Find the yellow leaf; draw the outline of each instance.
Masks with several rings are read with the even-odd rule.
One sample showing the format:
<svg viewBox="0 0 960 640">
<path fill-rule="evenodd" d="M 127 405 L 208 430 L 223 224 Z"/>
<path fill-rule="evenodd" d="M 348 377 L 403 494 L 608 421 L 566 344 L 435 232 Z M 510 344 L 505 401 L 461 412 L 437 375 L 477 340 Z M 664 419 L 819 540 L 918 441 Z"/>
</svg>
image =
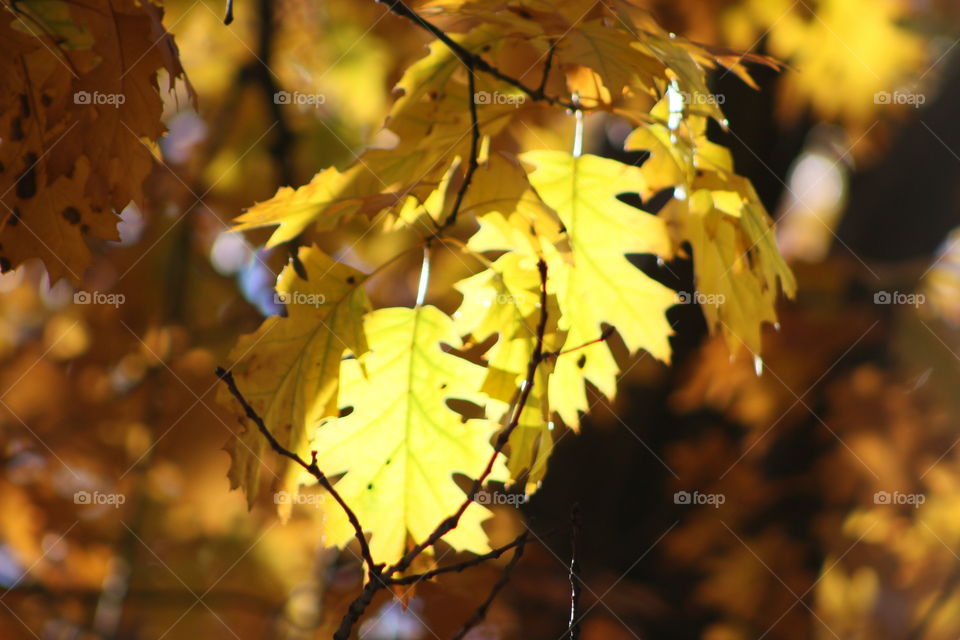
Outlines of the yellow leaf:
<svg viewBox="0 0 960 640">
<path fill-rule="evenodd" d="M 362 327 L 362 316 L 370 307 L 363 285 L 366 275 L 334 260 L 315 247 L 300 247 L 299 258 L 310 279 L 302 280 L 291 264 L 284 268 L 277 282 L 277 297 L 285 306 L 288 317 L 275 316 L 267 319 L 255 333 L 241 337 L 230 355 L 231 369 L 240 390 L 281 444 L 309 460 L 306 445 L 310 431 L 324 418 L 337 414 L 336 398 L 341 360 L 345 352 L 361 354 L 367 349 Z M 230 474 L 232 487 L 243 487 L 251 504 L 259 485 L 261 458 L 268 448 L 264 438 L 254 426 L 237 436 Z M 299 469 L 284 458 L 281 488 L 295 493 Z M 227 399 L 229 394 L 221 389 L 221 397 Z"/>
<path fill-rule="evenodd" d="M 616 327 L 631 353 L 642 348 L 663 361 L 669 361 L 671 328 L 665 317 L 666 310 L 676 302 L 674 292 L 648 277 L 627 260 L 626 255 L 648 253 L 664 255 L 670 252 L 670 242 L 664 221 L 616 199 L 618 194 L 645 191 L 645 185 L 639 168 L 591 155 L 576 158 L 565 152 L 533 151 L 520 156 L 522 160 L 536 167 L 529 179 L 544 202 L 556 211 L 566 230 L 572 250 L 572 266 L 557 257 L 550 261 L 548 290 L 557 296 L 562 314 L 560 328 L 568 332 L 564 348 L 574 348 L 599 338 L 605 323 Z M 588 410 L 581 380 L 589 380 L 610 397 L 615 391 L 617 367 L 605 344 L 596 344 L 559 358 L 551 382 L 551 403 L 568 425 L 576 426 L 578 411 Z"/>
<path fill-rule="evenodd" d="M 485 419 L 464 420 L 446 404 L 450 398 L 482 404 L 485 398 L 478 391 L 485 374 L 484 368 L 441 349 L 441 342 L 456 348 L 462 345 L 451 318 L 433 306 L 415 308 L 384 308 L 366 315 L 363 326 L 370 350 L 357 360 L 345 360 L 341 372 L 340 407 L 354 409 L 349 415 L 324 422 L 317 430 L 311 447 L 318 452 L 318 465 L 329 475 L 345 473 L 335 486 L 371 535 L 371 550 L 377 562 L 394 562 L 405 552 L 408 538 L 422 542 L 444 518 L 455 512 L 466 497 L 452 477 L 460 473 L 474 479 L 481 474 L 494 451 L 489 441 L 496 425 Z M 489 548 L 481 525 L 487 510 L 474 503 L 466 510 L 458 527 L 443 538 L 455 548 L 481 552 Z M 330 509 L 326 535 L 333 544 L 345 544 L 355 533 L 337 509 Z M 493 478 L 504 479 L 506 470 L 498 459 Z"/>
<path fill-rule="evenodd" d="M 166 132 L 162 121 L 163 103 L 159 90 L 158 70 L 168 73 L 167 88 L 171 88 L 175 79 L 184 77 L 173 38 L 163 27 L 163 11 L 153 3 L 134 0 L 99 0 L 91 3 L 70 3 L 71 11 L 77 23 L 89 28 L 94 38 L 92 50 L 97 59 L 90 69 L 75 80 L 71 88 L 77 94 L 89 96 L 85 104 L 73 99 L 78 125 L 69 130 L 47 161 L 51 175 L 69 174 L 76 155 L 82 153 L 88 156 L 92 170 L 87 185 L 87 192 L 95 204 L 104 206 L 108 203 L 119 212 L 132 201 L 142 208 L 144 204 L 142 184 L 154 166 L 153 151 L 141 141 L 153 142 Z M 98 96 L 112 98 L 115 102 L 98 102 Z"/>
<path fill-rule="evenodd" d="M 21 19 L 12 23 L 12 28 L 28 35 L 36 35 L 38 31 L 47 34 L 57 36 L 59 47 L 69 50 L 91 48 L 94 43 L 94 38 L 85 25 L 76 23 L 71 15 L 69 4 L 61 0 L 27 0 L 17 2 L 16 11 L 24 16 L 29 16 L 27 20 Z"/>
<path fill-rule="evenodd" d="M 850 139 L 857 139 L 856 131 L 873 129 L 879 110 L 890 110 L 891 93 L 910 87 L 910 79 L 927 75 L 929 60 L 923 31 L 910 24 L 909 3 L 892 0 L 823 0 L 810 6 L 786 0 L 748 0 L 730 7 L 724 20 L 726 30 L 736 46 L 751 46 L 762 33 L 771 55 L 785 61 L 799 72 L 786 74 L 781 78 L 779 99 L 781 111 L 788 116 L 799 117 L 808 102 L 823 119 L 840 120 L 853 129 Z M 916 100 L 915 90 L 905 95 Z"/>
<path fill-rule="evenodd" d="M 792 298 L 796 287 L 794 277 L 779 252 L 768 215 L 749 181 L 733 173 L 733 161 L 727 149 L 708 140 L 706 136 L 706 118 L 689 114 L 672 127 L 660 121 L 670 117 L 669 100 L 665 99 L 652 110 L 659 121 L 638 128 L 629 135 L 625 143 L 626 150 L 647 150 L 652 154 L 639 169 L 651 192 L 674 187 L 674 196 L 661 213 L 672 235 L 673 253 L 686 241 L 693 247 L 695 282 L 702 309 L 711 331 L 723 333 L 732 352 L 736 352 L 745 347 L 755 355 L 761 351 L 761 327 L 764 322 L 776 323 L 775 306 L 779 289 Z"/>
<path fill-rule="evenodd" d="M 677 242 L 688 241 L 693 249 L 695 281 L 701 307 L 711 331 L 723 333 L 732 352 L 736 352 L 745 347 L 754 355 L 761 352 L 761 327 L 764 322 L 776 323 L 776 301 L 780 289 L 789 297 L 793 297 L 796 287 L 794 276 L 777 249 L 772 225 L 751 184 L 743 177 L 732 175 L 721 177 L 708 173 L 693 183 L 694 191 L 687 200 L 672 200 L 661 213 L 678 233 Z"/>
<path fill-rule="evenodd" d="M 257 204 L 236 219 L 236 230 L 241 231 L 266 226 L 279 225 L 268 241 L 267 248 L 292 240 L 314 221 L 319 231 L 333 229 L 346 218 L 360 212 L 374 214 L 397 201 L 400 196 L 391 194 L 367 193 L 356 184 L 358 174 L 365 169 L 360 165 L 356 165 L 342 174 L 333 166 L 316 174 L 310 183 L 299 188 L 281 187 L 271 199 Z"/>
<path fill-rule="evenodd" d="M 560 241 L 560 225 L 554 214 L 533 191 L 525 172 L 513 156 L 502 153 L 495 153 L 475 171 L 471 187 L 464 199 L 462 209 L 464 213 L 475 216 L 478 220 L 481 228 L 469 241 L 469 248 L 476 251 L 516 251 L 531 256 L 542 255 L 544 246 Z"/>
<path fill-rule="evenodd" d="M 342 172 L 333 167 L 322 170 L 308 184 L 298 188 L 282 187 L 273 198 L 258 204 L 236 219 L 238 230 L 279 225 L 266 246 L 271 247 L 293 239 L 315 221 L 318 231 L 330 230 L 348 217 L 358 213 L 372 215 L 390 206 L 401 205 L 401 223 L 411 224 L 416 218 L 415 213 L 432 196 L 431 206 L 438 207 L 452 178 L 450 169 L 456 157 L 466 158 L 470 148 L 470 118 L 468 104 L 473 99 L 464 83 L 453 78 L 463 64 L 442 42 L 432 44 L 428 54 L 408 68 L 396 87 L 403 92 L 389 112 L 383 134 L 394 142 L 389 146 L 367 149 L 352 166 Z M 504 127 L 515 108 L 508 104 L 486 105 L 480 112 L 480 126 L 485 135 L 492 135 Z M 497 42 L 500 32 L 491 28 L 482 28 L 456 39 L 467 49 L 479 49 Z M 489 89 L 489 80 L 485 79 L 477 88 Z"/>
<path fill-rule="evenodd" d="M 587 66 L 597 73 L 604 86 L 615 98 L 620 96 L 626 86 L 638 84 L 653 89 L 653 78 L 662 76 L 665 67 L 654 57 L 636 47 L 637 39 L 627 32 L 607 25 L 601 20 L 592 20 L 577 24 L 560 42 L 557 49 L 557 59 L 561 64 Z"/>
<path fill-rule="evenodd" d="M 707 121 L 706 117 L 685 113 L 682 96 L 670 93 L 651 110 L 655 122 L 637 128 L 625 139 L 624 148 L 628 151 L 647 151 L 652 155 L 643 163 L 641 171 L 651 194 L 668 187 L 689 187 L 696 175 L 698 169 L 708 169 L 721 173 L 732 172 L 733 162 L 729 150 L 708 140 L 706 135 Z"/>
<path fill-rule="evenodd" d="M 116 224 L 119 219 L 112 211 L 92 206 L 84 194 L 85 183 L 90 173 L 89 163 L 85 157 L 80 157 L 71 176 L 61 176 L 48 185 L 46 181 L 46 169 L 41 165 L 34 167 L 37 191 L 28 198 L 10 197 L 12 207 L 0 209 L 0 252 L 0 271 L 4 271 L 31 258 L 39 257 L 46 266 L 51 283 L 65 276 L 75 283 L 79 282 L 85 268 L 92 259 L 86 240 L 87 235 L 110 240 L 119 240 Z"/>
</svg>

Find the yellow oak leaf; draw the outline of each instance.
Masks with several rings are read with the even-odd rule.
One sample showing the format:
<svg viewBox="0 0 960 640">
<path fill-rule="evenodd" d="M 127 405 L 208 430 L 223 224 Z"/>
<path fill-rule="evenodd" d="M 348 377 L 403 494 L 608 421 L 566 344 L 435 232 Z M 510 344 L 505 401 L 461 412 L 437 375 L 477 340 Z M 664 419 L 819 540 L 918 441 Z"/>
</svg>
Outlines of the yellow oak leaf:
<svg viewBox="0 0 960 640">
<path fill-rule="evenodd" d="M 273 247 L 293 239 L 302 232 L 312 223 L 316 223 L 316 229 L 320 231 L 333 229 L 347 218 L 358 213 L 374 214 L 395 203 L 401 196 L 393 194 L 381 194 L 378 189 L 372 193 L 366 191 L 363 184 L 357 185 L 357 176 L 366 169 L 361 165 L 355 165 L 343 173 L 332 167 L 322 170 L 306 185 L 297 188 L 281 187 L 273 197 L 266 201 L 256 204 L 236 219 L 235 230 L 240 231 L 267 226 L 279 225 L 267 242 L 267 247 Z"/>
<path fill-rule="evenodd" d="M 288 316 L 267 318 L 255 333 L 240 337 L 230 355 L 230 367 L 238 387 L 272 433 L 282 445 L 309 460 L 306 448 L 310 433 L 323 419 L 337 414 L 337 394 L 341 360 L 346 352 L 357 356 L 367 349 L 362 327 L 362 319 L 370 304 L 363 286 L 366 275 L 335 261 L 315 247 L 300 247 L 299 258 L 309 279 L 301 279 L 292 265 L 284 267 L 277 281 L 277 300 L 284 304 Z M 260 481 L 261 458 L 268 449 L 267 442 L 254 426 L 249 426 L 234 442 L 230 478 L 233 489 L 242 486 L 251 504 L 256 496 Z M 292 493 L 296 492 L 299 468 L 284 458 L 279 487 Z M 224 402 L 233 403 L 224 388 L 220 394 Z"/>
<path fill-rule="evenodd" d="M 676 302 L 675 293 L 646 275 L 629 262 L 626 255 L 647 253 L 665 255 L 670 251 L 670 240 L 663 220 L 626 204 L 617 198 L 618 194 L 644 192 L 645 184 L 639 168 L 591 155 L 576 157 L 560 151 L 532 151 L 522 155 L 521 160 L 535 167 L 529 179 L 539 195 L 557 214 L 565 227 L 571 248 L 571 265 L 557 256 L 549 262 L 549 290 L 557 296 L 561 312 L 560 329 L 568 332 L 564 348 L 573 348 L 598 339 L 605 324 L 615 326 L 631 353 L 643 348 L 658 359 L 668 362 L 670 355 L 669 338 L 672 330 L 665 316 L 666 310 Z M 577 426 L 579 412 L 588 410 L 582 380 L 588 380 L 610 397 L 615 392 L 617 368 L 607 345 L 595 344 L 558 358 L 551 382 L 550 403 L 568 425 Z"/>
<path fill-rule="evenodd" d="M 785 0 L 746 0 L 729 7 L 722 22 L 734 46 L 751 47 L 762 34 L 770 54 L 802 72 L 785 74 L 779 81 L 779 109 L 786 117 L 799 118 L 807 105 L 811 105 L 821 119 L 841 121 L 850 128 L 851 139 L 858 139 L 857 131 L 870 131 L 876 122 L 878 110 L 887 110 L 892 93 L 910 87 L 912 79 L 925 77 L 932 63 L 923 31 L 911 23 L 910 3 L 893 0 L 823 0 L 809 6 Z M 905 95 L 917 100 L 914 90 Z"/>
<path fill-rule="evenodd" d="M 626 31 L 608 25 L 602 19 L 577 23 L 560 41 L 557 47 L 557 59 L 560 64 L 586 66 L 595 72 L 604 86 L 615 99 L 622 94 L 625 87 L 638 85 L 654 89 L 654 78 L 662 77 L 665 66 L 654 57 L 637 46 L 638 39 Z"/>
<path fill-rule="evenodd" d="M 672 89 L 650 112 L 654 122 L 639 127 L 630 133 L 624 143 L 625 151 L 648 151 L 651 155 L 643 164 L 641 170 L 649 190 L 647 195 L 668 187 L 689 187 L 700 169 L 722 172 L 733 172 L 733 162 L 729 150 L 708 140 L 706 135 L 707 117 L 687 113 L 681 95 Z"/>
<path fill-rule="evenodd" d="M 432 305 L 415 308 L 383 308 L 366 315 L 363 325 L 370 351 L 356 359 L 343 361 L 339 402 L 341 408 L 353 407 L 350 414 L 324 422 L 316 432 L 310 448 L 317 450 L 319 467 L 329 475 L 344 474 L 335 487 L 371 534 L 371 550 L 376 561 L 391 563 L 401 557 L 409 539 L 419 543 L 464 502 L 465 495 L 454 480 L 454 473 L 478 478 L 494 452 L 489 440 L 497 425 L 485 419 L 464 419 L 446 404 L 452 398 L 483 404 L 485 399 L 479 390 L 485 374 L 484 368 L 443 350 L 441 342 L 455 348 L 462 345 L 451 318 Z M 454 547 L 479 552 L 489 549 L 481 524 L 487 511 L 475 503 L 467 507 L 458 527 L 443 538 Z M 330 508 L 325 532 L 332 544 L 345 544 L 355 533 L 337 508 Z M 492 478 L 504 480 L 506 473 L 499 457 Z"/>
<path fill-rule="evenodd" d="M 791 298 L 797 285 L 776 245 L 771 221 L 750 182 L 733 172 L 733 162 L 729 150 L 708 140 L 706 136 L 706 117 L 691 114 L 671 121 L 670 95 L 653 109 L 656 121 L 633 130 L 624 143 L 627 150 L 647 150 L 651 155 L 639 169 L 651 192 L 674 187 L 674 197 L 659 215 L 666 221 L 672 240 L 671 255 L 679 252 L 684 241 L 692 245 L 696 288 L 710 329 L 725 336 L 730 349 L 735 353 L 745 347 L 755 355 L 761 351 L 760 333 L 763 322 L 776 323 L 776 299 L 780 289 Z"/>
<path fill-rule="evenodd" d="M 90 172 L 89 163 L 84 156 L 77 160 L 73 175 L 59 177 L 47 185 L 45 167 L 35 166 L 36 192 L 29 198 L 16 197 L 17 189 L 3 201 L 11 208 L 0 211 L 0 217 L 3 221 L 0 233 L 0 270 L 4 271 L 31 258 L 40 258 L 46 266 L 52 283 L 64 276 L 77 283 L 81 279 L 83 268 L 90 263 L 91 255 L 85 239 L 89 236 L 110 240 L 120 240 L 116 225 L 119 218 L 111 212 L 91 205 L 83 191 Z"/>
<path fill-rule="evenodd" d="M 70 5 L 62 0 L 22 0 L 17 2 L 15 11 L 23 15 L 25 19 L 13 22 L 11 26 L 16 30 L 28 35 L 37 35 L 38 32 L 56 37 L 58 45 L 64 50 L 89 49 L 94 44 L 94 37 L 84 25 L 75 23 L 70 11 Z"/>
<path fill-rule="evenodd" d="M 471 250 L 482 252 L 489 251 L 514 251 L 530 256 L 540 256 L 544 254 L 544 247 L 561 241 L 560 225 L 553 211 L 543 203 L 533 190 L 525 172 L 515 157 L 506 153 L 496 152 L 476 170 L 470 189 L 464 199 L 462 209 L 464 213 L 475 216 L 480 224 L 480 230 L 470 238 L 468 245 Z"/>
<path fill-rule="evenodd" d="M 796 287 L 794 276 L 778 251 L 771 222 L 750 182 L 741 176 L 730 175 L 722 177 L 708 173 L 695 181 L 689 199 L 674 199 L 661 211 L 671 228 L 678 232 L 678 241 L 688 241 L 692 247 L 696 288 L 700 304 L 711 330 L 723 334 L 732 353 L 736 353 L 744 347 L 756 356 L 761 350 L 761 327 L 764 322 L 776 323 L 776 300 L 781 289 L 788 297 L 793 297 Z"/>
<path fill-rule="evenodd" d="M 159 92 L 158 71 L 163 70 L 168 74 L 168 85 L 171 89 L 175 79 L 185 77 L 173 39 L 162 25 L 162 9 L 149 1 L 125 0 L 99 0 L 93 3 L 70 3 L 75 22 L 89 29 L 95 39 L 91 52 L 97 62 L 73 83 L 74 101 L 79 125 L 71 129 L 49 157 L 51 175 L 69 173 L 73 156 L 82 153 L 88 157 L 93 168 L 86 191 L 96 205 L 110 205 L 119 212 L 131 202 L 143 207 L 142 183 L 154 166 L 153 151 L 142 141 L 153 142 L 164 134 L 163 103 Z"/>
</svg>

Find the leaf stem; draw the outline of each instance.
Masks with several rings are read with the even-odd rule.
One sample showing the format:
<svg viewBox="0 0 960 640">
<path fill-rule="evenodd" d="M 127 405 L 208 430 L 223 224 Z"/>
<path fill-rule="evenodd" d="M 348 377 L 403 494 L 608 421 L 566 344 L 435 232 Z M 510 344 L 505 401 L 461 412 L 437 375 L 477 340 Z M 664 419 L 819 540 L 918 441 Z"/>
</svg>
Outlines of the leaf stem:
<svg viewBox="0 0 960 640">
<path fill-rule="evenodd" d="M 573 110 L 575 118 L 575 131 L 572 154 L 576 158 L 581 158 L 583 146 L 584 122 L 583 112 L 579 105 L 579 96 L 574 93 L 574 102 L 577 106 Z"/>
<path fill-rule="evenodd" d="M 576 346 L 567 349 L 544 353 L 543 358 L 545 359 L 555 359 L 560 356 L 568 354 L 595 344 L 604 342 L 612 336 L 614 329 L 611 325 L 604 329 L 599 337 Z"/>
<path fill-rule="evenodd" d="M 429 281 L 430 273 L 430 258 L 431 244 L 428 240 L 423 246 L 423 257 L 418 287 L 415 305 L 416 309 L 423 305 Z"/>
</svg>

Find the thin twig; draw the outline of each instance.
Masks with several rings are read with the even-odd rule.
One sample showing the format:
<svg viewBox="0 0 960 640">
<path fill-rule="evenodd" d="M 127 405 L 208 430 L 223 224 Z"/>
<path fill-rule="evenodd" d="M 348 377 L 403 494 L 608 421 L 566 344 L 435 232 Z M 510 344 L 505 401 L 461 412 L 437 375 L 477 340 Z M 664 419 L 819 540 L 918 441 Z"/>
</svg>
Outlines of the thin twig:
<svg viewBox="0 0 960 640">
<path fill-rule="evenodd" d="M 416 583 L 449 573 L 458 573 L 492 559 L 497 559 L 512 549 L 524 543 L 529 532 L 525 532 L 512 541 L 485 554 L 480 555 L 463 562 L 438 568 L 419 574 L 412 574 L 397 578 L 390 578 L 385 581 L 390 585 L 408 585 Z"/>
<path fill-rule="evenodd" d="M 604 342 L 610 338 L 614 331 L 614 327 L 610 326 L 602 331 L 601 335 L 597 338 L 573 347 L 561 350 L 544 353 L 542 358 L 545 360 L 558 358 L 560 356 L 568 354 L 585 348 L 592 345 Z"/>
<path fill-rule="evenodd" d="M 455 224 L 461 207 L 474 175 L 479 166 L 478 158 L 480 139 L 480 131 L 476 96 L 475 75 L 472 63 L 466 63 L 468 75 L 468 90 L 469 110 L 471 122 L 471 142 L 468 163 L 463 180 L 458 190 L 449 215 L 433 235 L 438 236 L 441 232 Z"/>
<path fill-rule="evenodd" d="M 509 581 L 513 570 L 522 556 L 526 542 L 526 532 L 521 536 L 521 540 L 509 563 L 505 567 L 500 578 L 494 585 L 487 597 L 479 606 L 471 617 L 451 640 L 462 640 L 470 630 L 478 624 L 486 617 L 487 611 L 498 594 L 506 585 Z"/>
<path fill-rule="evenodd" d="M 570 615 L 567 632 L 564 637 L 568 637 L 571 640 L 577 640 L 580 633 L 580 621 L 578 615 L 578 607 L 581 596 L 581 589 L 580 566 L 577 554 L 581 525 L 579 503 L 574 503 L 571 512 L 571 558 L 568 578 L 571 590 Z"/>
<path fill-rule="evenodd" d="M 316 451 L 312 451 L 312 458 L 309 464 L 296 453 L 283 446 L 268 429 L 262 419 L 247 401 L 235 383 L 232 373 L 218 366 L 216 373 L 219 378 L 224 381 L 231 393 L 244 410 L 248 418 L 255 423 L 274 451 L 298 464 L 317 480 L 320 485 L 330 494 L 343 510 L 355 532 L 355 536 L 360 546 L 362 557 L 368 568 L 372 583 L 374 578 L 379 576 L 383 565 L 377 565 L 373 560 L 369 546 L 355 512 L 348 505 L 319 468 L 316 461 L 317 456 Z"/>
<path fill-rule="evenodd" d="M 546 87 L 551 69 L 552 63 L 556 48 L 556 41 L 551 41 L 546 61 L 545 62 L 540 84 L 537 91 L 542 94 Z"/>
</svg>

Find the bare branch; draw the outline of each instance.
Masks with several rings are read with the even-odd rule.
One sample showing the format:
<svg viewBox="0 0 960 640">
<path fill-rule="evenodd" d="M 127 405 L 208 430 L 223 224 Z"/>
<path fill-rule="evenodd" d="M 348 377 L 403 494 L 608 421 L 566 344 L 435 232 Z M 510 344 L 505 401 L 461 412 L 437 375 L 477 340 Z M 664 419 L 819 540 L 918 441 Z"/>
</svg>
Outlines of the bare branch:
<svg viewBox="0 0 960 640">
<path fill-rule="evenodd" d="M 542 94 L 544 91 L 548 80 L 552 65 L 552 63 L 556 48 L 557 41 L 551 41 L 546 61 L 545 62 L 540 84 L 537 91 Z"/>
<path fill-rule="evenodd" d="M 318 482 L 335 500 L 345 513 L 353 529 L 361 550 L 361 555 L 368 568 L 371 583 L 380 575 L 383 565 L 377 565 L 373 559 L 361 525 L 354 511 L 350 508 L 325 475 L 319 468 L 316 462 L 316 451 L 312 452 L 312 458 L 310 464 L 305 461 L 296 453 L 283 446 L 268 429 L 262 419 L 247 401 L 235 383 L 232 373 L 218 366 L 216 373 L 219 378 L 224 381 L 231 393 L 244 410 L 248 418 L 252 420 L 267 440 L 273 450 L 279 454 L 295 462 L 313 476 Z"/>
<path fill-rule="evenodd" d="M 463 562 L 434 569 L 423 573 L 404 576 L 400 578 L 387 578 L 388 585 L 407 585 L 416 583 L 449 573 L 457 573 L 490 560 L 499 558 L 508 551 L 520 545 L 524 544 L 529 532 L 525 532 L 510 542 L 487 553 Z"/>
<path fill-rule="evenodd" d="M 482 621 L 485 617 L 490 606 L 498 594 L 506 585 L 509 581 L 513 570 L 522 556 L 525 547 L 526 539 L 526 535 L 524 534 L 511 559 L 505 568 L 500 578 L 494 585 L 487 597 L 477 609 L 471 617 L 451 640 L 462 640 L 470 630 Z"/>
</svg>

